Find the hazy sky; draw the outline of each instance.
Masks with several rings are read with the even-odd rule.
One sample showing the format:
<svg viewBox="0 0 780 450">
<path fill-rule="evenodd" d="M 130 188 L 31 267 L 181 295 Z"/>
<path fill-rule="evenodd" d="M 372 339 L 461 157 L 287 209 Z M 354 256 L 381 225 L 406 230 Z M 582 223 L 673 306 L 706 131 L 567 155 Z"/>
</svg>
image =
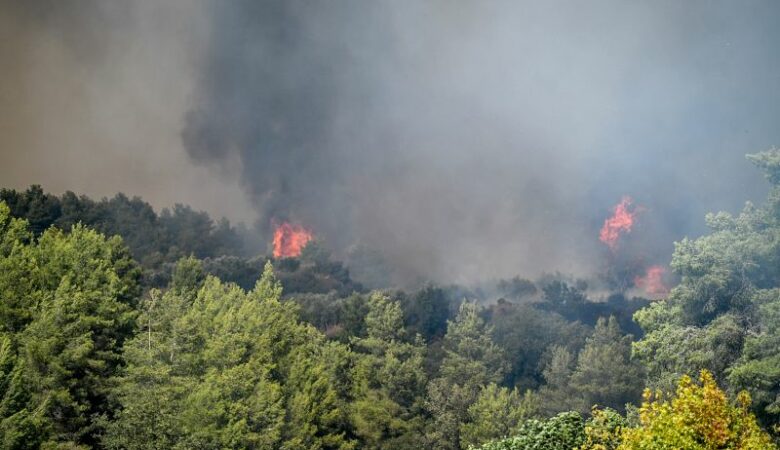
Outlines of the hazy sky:
<svg viewBox="0 0 780 450">
<path fill-rule="evenodd" d="M 141 196 L 159 207 L 185 202 L 220 215 L 253 221 L 253 209 L 243 198 L 237 180 L 219 178 L 213 171 L 192 164 L 182 146 L 180 134 L 196 81 L 197 65 L 209 34 L 210 25 L 203 8 L 189 1 L 0 1 L 0 184 L 5 187 L 23 188 L 35 182 L 56 194 L 69 190 L 99 197 L 112 196 L 119 191 Z"/>
<path fill-rule="evenodd" d="M 310 226 L 342 255 L 357 242 L 379 249 L 402 273 L 452 281 L 554 270 L 596 272 L 606 252 L 596 236 L 604 218 L 624 194 L 644 207 L 630 250 L 650 263 L 668 261 L 674 239 L 701 233 L 706 210 L 738 210 L 746 199 L 761 199 L 766 185 L 743 155 L 780 144 L 780 3 L 773 1 L 374 1 L 52 1 L 0 2 L 0 185 L 20 188 L 35 182 L 54 192 L 72 190 L 102 197 L 119 191 L 140 195 L 159 207 L 182 201 L 219 215 L 268 224 L 272 218 L 296 220 Z"/>
</svg>

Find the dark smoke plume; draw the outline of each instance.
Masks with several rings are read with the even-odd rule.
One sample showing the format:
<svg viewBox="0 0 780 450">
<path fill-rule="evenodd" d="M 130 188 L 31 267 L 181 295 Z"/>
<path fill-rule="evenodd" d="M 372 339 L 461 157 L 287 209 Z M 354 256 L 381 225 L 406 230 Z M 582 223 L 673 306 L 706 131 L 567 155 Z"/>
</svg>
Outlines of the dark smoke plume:
<svg viewBox="0 0 780 450">
<path fill-rule="evenodd" d="M 383 258 L 398 280 L 468 281 L 482 277 L 533 276 L 543 271 L 573 272 L 584 276 L 601 271 L 610 254 L 597 237 L 610 208 L 626 194 L 645 209 L 620 256 L 643 266 L 667 263 L 675 239 L 703 232 L 705 211 L 740 209 L 744 200 L 762 198 L 766 185 L 743 155 L 780 144 L 780 60 L 777 56 L 780 4 L 774 1 L 470 1 L 342 0 L 315 2 L 301 0 L 124 2 L 0 1 L 0 132 L 0 177 L 18 187 L 35 182 L 51 190 L 71 189 L 105 196 L 121 189 L 165 206 L 175 199 L 222 213 L 256 218 L 269 243 L 271 220 L 292 220 L 314 230 L 339 257 L 352 258 L 356 247 Z M 232 182 L 241 183 L 246 199 L 228 189 Z"/>
<path fill-rule="evenodd" d="M 245 1 L 216 3 L 212 8 L 213 34 L 195 107 L 188 115 L 183 137 L 190 156 L 200 162 L 214 164 L 239 159 L 242 183 L 260 209 L 260 223 L 266 225 L 276 216 L 309 224 L 337 250 L 358 242 L 377 247 L 407 273 L 452 280 L 548 269 L 586 271 L 599 251 L 598 228 L 612 204 L 628 193 L 648 209 L 643 222 L 642 260 L 667 260 L 673 239 L 701 231 L 705 210 L 739 207 L 743 199 L 761 194 L 762 185 L 743 159 L 744 152 L 763 149 L 778 141 L 778 29 L 771 20 L 780 10 L 776 3 L 684 2 L 361 2 Z"/>
</svg>

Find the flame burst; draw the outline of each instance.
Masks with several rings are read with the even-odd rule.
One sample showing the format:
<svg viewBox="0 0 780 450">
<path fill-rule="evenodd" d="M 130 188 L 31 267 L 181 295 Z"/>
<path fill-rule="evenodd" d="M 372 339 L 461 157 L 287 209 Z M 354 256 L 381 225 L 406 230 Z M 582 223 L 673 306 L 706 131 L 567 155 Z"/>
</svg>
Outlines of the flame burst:
<svg viewBox="0 0 780 450">
<path fill-rule="evenodd" d="M 617 250 L 618 242 L 620 236 L 630 232 L 634 224 L 638 210 L 632 207 L 632 199 L 625 195 L 618 204 L 613 209 L 613 215 L 606 219 L 600 231 L 599 239 L 613 251 Z"/>
<path fill-rule="evenodd" d="M 663 266 L 655 265 L 648 268 L 645 275 L 635 277 L 634 283 L 637 288 L 644 290 L 645 293 L 651 296 L 658 297 L 666 296 L 669 292 L 669 288 L 664 284 L 663 277 L 666 271 L 666 270 Z"/>
<path fill-rule="evenodd" d="M 300 225 L 283 222 L 277 226 L 274 232 L 273 243 L 274 248 L 273 253 L 274 257 L 281 258 L 296 257 L 300 255 L 305 245 L 313 239 L 313 235 L 311 231 Z"/>
</svg>

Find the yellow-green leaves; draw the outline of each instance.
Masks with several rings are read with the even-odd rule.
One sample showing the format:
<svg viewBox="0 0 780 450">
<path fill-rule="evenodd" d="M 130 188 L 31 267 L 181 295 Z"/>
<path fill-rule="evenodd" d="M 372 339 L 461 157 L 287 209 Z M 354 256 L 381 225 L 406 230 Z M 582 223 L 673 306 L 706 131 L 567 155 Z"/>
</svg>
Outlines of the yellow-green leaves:
<svg viewBox="0 0 780 450">
<path fill-rule="evenodd" d="M 706 371 L 702 371 L 697 384 L 688 376 L 682 377 L 673 396 L 667 398 L 660 392 L 645 391 L 643 403 L 639 410 L 640 423 L 638 427 L 625 429 L 619 450 L 713 450 L 722 449 L 745 450 L 768 450 L 776 448 L 767 434 L 758 427 L 755 417 L 748 410 L 750 399 L 746 393 L 741 393 L 735 403 L 730 402 L 724 392 L 719 389 L 712 375 Z"/>
</svg>

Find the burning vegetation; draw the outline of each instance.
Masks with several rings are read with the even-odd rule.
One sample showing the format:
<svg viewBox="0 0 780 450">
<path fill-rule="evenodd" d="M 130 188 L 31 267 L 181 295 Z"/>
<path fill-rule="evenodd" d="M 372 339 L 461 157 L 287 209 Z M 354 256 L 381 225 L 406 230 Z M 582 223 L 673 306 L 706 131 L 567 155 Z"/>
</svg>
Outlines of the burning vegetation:
<svg viewBox="0 0 780 450">
<path fill-rule="evenodd" d="M 669 294 L 669 289 L 664 280 L 666 269 L 661 265 L 655 264 L 648 266 L 643 253 L 638 254 L 637 250 L 630 247 L 621 246 L 621 242 L 635 228 L 640 213 L 646 210 L 641 206 L 635 206 L 632 198 L 626 195 L 612 208 L 612 215 L 605 220 L 598 237 L 610 250 L 609 266 L 608 273 L 618 278 L 614 284 L 622 290 L 632 286 L 639 289 L 652 298 L 659 298 Z"/>
<path fill-rule="evenodd" d="M 443 2 L 251 0 L 72 2 L 0 0 L 0 62 L 0 131 L 0 449 L 123 449 L 517 450 L 780 449 L 780 148 L 748 156 L 769 182 L 740 164 L 743 149 L 779 141 L 780 1 L 734 2 Z"/>
<path fill-rule="evenodd" d="M 646 273 L 642 276 L 636 276 L 634 279 L 634 284 L 637 288 L 641 289 L 648 295 L 655 298 L 665 296 L 669 293 L 669 289 L 666 285 L 663 280 L 666 270 L 663 266 L 657 265 L 653 265 L 647 268 Z"/>
<path fill-rule="evenodd" d="M 273 239 L 273 257 L 278 258 L 299 257 L 303 249 L 313 238 L 313 233 L 308 229 L 298 224 L 294 224 L 287 222 L 283 222 L 275 227 Z"/>
<path fill-rule="evenodd" d="M 614 253 L 617 250 L 620 237 L 625 234 L 630 233 L 635 222 L 639 210 L 633 207 L 633 202 L 630 196 L 624 196 L 618 204 L 614 206 L 612 216 L 606 219 L 600 231 L 599 239 L 611 249 Z"/>
<path fill-rule="evenodd" d="M 776 272 L 778 222 L 770 212 L 780 208 L 773 194 L 765 207 L 746 209 L 738 219 L 725 213 L 718 217 L 734 239 L 716 233 L 676 246 L 676 271 L 692 274 L 681 279 L 681 288 L 651 307 L 648 298 L 626 296 L 631 286 L 651 298 L 668 295 L 667 271 L 642 249 L 652 222 L 637 228 L 636 208 L 625 196 L 605 223 L 622 241 L 605 253 L 610 269 L 622 274 L 606 298 L 595 299 L 586 281 L 556 274 L 533 281 L 517 277 L 471 288 L 458 285 L 370 292 L 351 280 L 348 268 L 330 258 L 326 249 L 307 245 L 315 238 L 311 229 L 289 221 L 274 223 L 273 256 L 244 257 L 217 253 L 243 251 L 239 230 L 183 207 L 156 216 L 151 206 L 124 196 L 98 202 L 70 193 L 60 198 L 35 187 L 23 192 L 0 189 L 0 241 L 22 250 L 0 255 L 7 276 L 0 276 L 0 291 L 20 292 L 21 304 L 10 303 L 4 323 L 21 330 L 0 337 L 0 361 L 6 369 L 7 398 L 24 388 L 34 393 L 0 414 L 0 424 L 11 428 L 17 443 L 37 448 L 69 439 L 48 431 L 56 427 L 77 429 L 83 448 L 134 448 L 187 446 L 195 439 L 224 446 L 235 434 L 221 434 L 222 424 L 245 426 L 231 414 L 215 418 L 200 414 L 206 407 L 226 411 L 242 409 L 304 426 L 283 428 L 271 437 L 269 448 L 289 447 L 313 436 L 305 432 L 321 422 L 307 411 L 318 408 L 344 420 L 315 444 L 336 443 L 335 448 L 505 449 L 527 448 L 526 442 L 540 442 L 546 448 L 601 448 L 582 446 L 604 413 L 623 430 L 610 436 L 622 443 L 670 437 L 668 448 L 684 448 L 676 440 L 678 421 L 666 428 L 631 425 L 623 415 L 627 404 L 638 404 L 646 382 L 658 383 L 703 363 L 718 369 L 727 389 L 754 388 L 759 399 L 751 411 L 743 394 L 738 413 L 750 423 L 735 425 L 732 440 L 740 443 L 740 430 L 750 429 L 756 446 L 730 446 L 744 450 L 776 449 L 759 425 L 777 423 L 777 413 L 764 406 L 776 395 L 776 384 L 755 388 L 751 381 L 766 375 L 765 366 L 776 372 L 777 336 L 761 330 L 777 330 L 776 283 L 760 289 Z M 51 387 L 41 382 L 54 365 L 88 370 L 95 362 L 106 368 L 105 379 L 120 380 L 111 392 L 85 385 L 86 395 L 73 401 L 82 410 L 112 413 L 113 420 L 92 424 L 88 416 L 43 415 L 40 424 L 19 427 L 11 419 L 39 409 L 51 391 L 65 392 L 84 377 L 65 378 Z M 125 341 L 96 339 L 87 343 L 101 350 L 85 363 L 60 350 L 84 344 L 84 334 L 65 333 L 50 317 L 70 317 L 76 330 L 97 323 L 98 336 L 116 335 Z M 69 289 L 97 305 L 79 309 L 57 300 L 36 306 L 24 300 L 41 296 L 55 299 L 63 279 L 75 281 Z M 161 413 L 175 434 L 161 437 L 147 419 L 160 410 L 150 397 L 166 396 L 169 408 Z M 752 157 L 778 180 L 780 155 L 776 152 Z M 147 374 L 159 369 L 195 374 L 185 380 L 162 374 L 150 394 Z M 385 436 L 376 436 L 377 412 L 400 423 Z M 137 314 L 157 313 L 156 321 L 139 321 L 136 330 L 124 322 L 134 307 Z M 704 374 L 701 381 L 722 411 L 727 400 Z M 697 423 L 709 423 L 706 405 L 680 413 Z M 255 436 L 267 431 L 260 425 L 242 434 L 241 448 L 252 448 Z M 118 240 L 103 237 L 135 229 L 117 261 Z M 160 256 L 170 263 L 166 281 L 156 276 Z M 562 447 L 546 446 L 556 433 L 573 438 Z M 737 270 L 748 261 L 766 269 L 753 274 Z M 178 241 L 149 244 L 154 236 L 178 236 Z M 44 280 L 19 284 L 31 269 Z M 502 411 L 505 429 L 495 430 L 495 411 Z M 678 395 L 699 389 L 683 379 Z M 755 312 L 732 300 L 766 306 Z M 756 356 L 740 339 L 767 351 Z M 257 403 L 259 393 L 276 399 L 277 403 Z M 195 337 L 179 345 L 183 329 Z M 53 345 L 41 350 L 39 333 Z M 479 368 L 464 379 L 461 367 Z M 697 257 L 705 250 L 714 256 L 707 262 Z M 224 358 L 225 347 L 242 358 Z M 278 380 L 270 382 L 266 374 L 278 370 Z M 757 227 L 736 227 L 737 219 Z M 726 287 L 712 291 L 713 279 Z M 285 408 L 302 401 L 306 409 Z M 193 428 L 210 431 L 193 437 Z M 312 385 L 323 389 L 310 395 Z"/>
</svg>

